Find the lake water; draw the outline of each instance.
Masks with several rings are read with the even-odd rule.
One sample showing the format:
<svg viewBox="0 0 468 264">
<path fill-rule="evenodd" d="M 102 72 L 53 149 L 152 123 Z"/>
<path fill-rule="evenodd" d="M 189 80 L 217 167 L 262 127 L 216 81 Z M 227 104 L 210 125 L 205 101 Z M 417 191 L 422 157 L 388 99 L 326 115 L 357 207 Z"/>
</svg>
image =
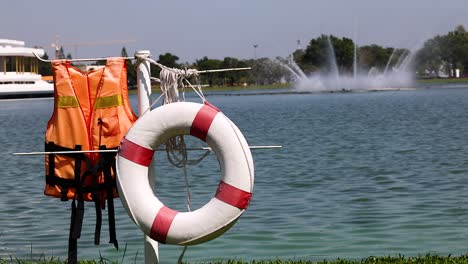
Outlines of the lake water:
<svg viewBox="0 0 468 264">
<path fill-rule="evenodd" d="M 249 208 L 233 228 L 220 238 L 202 245 L 189 247 L 185 255 L 185 260 L 193 262 L 223 258 L 255 259 L 274 258 L 289 258 L 315 260 L 339 258 L 359 258 L 375 255 L 461 254 L 468 253 L 468 85 L 462 87 L 421 89 L 415 91 L 319 94 L 293 94 L 230 96 L 213 95 L 206 97 L 237 124 L 251 145 L 283 145 L 282 149 L 252 151 L 255 165 L 255 185 L 253 199 Z M 37 258 L 42 254 L 66 259 L 70 211 L 70 203 L 43 196 L 44 178 L 43 156 L 17 157 L 12 152 L 42 151 L 46 123 L 51 114 L 53 103 L 51 99 L 34 100 L 0 101 L 0 148 L 3 154 L 0 163 L 0 257 Z M 128 263 L 143 263 L 142 234 L 129 218 L 118 199 L 116 203 L 117 235 L 121 249 L 117 251 L 109 244 L 105 211 L 100 246 L 93 246 L 94 213 L 93 204 L 87 205 L 83 232 L 78 247 L 79 259 L 99 259 L 100 255 L 105 258 Z M 182 211 L 186 209 L 183 171 L 169 166 L 163 152 L 156 155 L 157 188 L 158 196 L 169 206 Z M 219 180 L 219 167 L 215 156 L 211 154 L 200 164 L 189 168 L 193 207 L 199 207 L 211 198 Z M 183 247 L 164 245 L 160 247 L 161 263 L 175 263 Z M 137 97 L 131 97 L 134 105 Z"/>
</svg>

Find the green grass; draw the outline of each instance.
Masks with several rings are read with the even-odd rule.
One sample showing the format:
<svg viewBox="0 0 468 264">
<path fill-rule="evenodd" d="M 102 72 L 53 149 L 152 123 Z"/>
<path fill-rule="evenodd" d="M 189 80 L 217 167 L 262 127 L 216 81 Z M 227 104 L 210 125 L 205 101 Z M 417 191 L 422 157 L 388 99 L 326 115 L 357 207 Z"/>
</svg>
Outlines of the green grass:
<svg viewBox="0 0 468 264">
<path fill-rule="evenodd" d="M 50 259 L 32 260 L 28 260 L 12 259 L 8 260 L 2 259 L 4 260 L 0 260 L 0 264 L 64 264 L 68 263 L 66 261 L 62 261 L 59 259 Z M 77 263 L 86 264 L 118 264 L 118 262 L 104 261 L 84 260 L 86 261 L 80 261 Z"/>
<path fill-rule="evenodd" d="M 209 262 L 195 262 L 192 264 L 407 264 L 460 264 L 464 263 L 468 264 L 468 255 L 454 256 L 441 256 L 428 254 L 423 256 L 413 257 L 406 257 L 401 255 L 395 256 L 371 257 L 360 259 L 341 259 L 316 261 L 306 260 L 282 260 L 278 259 L 260 260 L 244 261 L 237 259 Z M 13 259 L 0 259 L 0 264 L 14 263 L 21 264 L 63 264 L 67 263 L 58 259 L 45 259 L 44 257 L 36 261 Z M 82 264 L 110 264 L 119 263 L 119 262 L 102 259 L 98 261 L 93 260 L 79 261 Z M 121 263 L 136 263 L 133 261 L 127 261 Z"/>
<path fill-rule="evenodd" d="M 274 84 L 270 85 L 259 85 L 237 86 L 221 86 L 203 87 L 202 90 L 203 92 L 224 91 L 242 91 L 257 90 L 280 89 L 289 89 L 294 86 L 291 84 Z M 423 84 L 443 84 L 464 83 L 468 83 L 468 78 L 433 78 L 429 79 L 418 79 L 416 83 Z M 152 93 L 156 94 L 160 94 L 162 92 L 157 84 L 152 87 Z M 133 89 L 129 90 L 129 94 L 136 94 L 137 90 Z M 190 87 L 186 87 L 186 92 L 193 92 Z"/>
<path fill-rule="evenodd" d="M 280 259 L 272 260 L 255 260 L 250 262 L 246 262 L 237 260 L 229 260 L 218 262 L 211 262 L 211 264 L 402 264 L 406 263 L 411 264 L 455 264 L 468 263 L 468 255 L 456 256 L 442 256 L 430 255 L 415 257 L 406 257 L 399 255 L 401 256 L 390 257 L 392 256 L 380 257 L 370 257 L 363 259 L 358 259 L 354 260 L 350 259 L 323 260 L 321 261 L 299 260 L 278 260 Z"/>
<path fill-rule="evenodd" d="M 468 83 L 468 78 L 434 78 L 430 79 L 422 79 L 416 80 L 419 82 L 417 83 L 428 84 L 435 84 L 454 83 Z"/>
<path fill-rule="evenodd" d="M 0 259 L 0 264 L 66 264 L 68 263 L 64 260 L 60 260 L 60 258 L 53 258 L 55 257 L 48 258 L 44 257 L 46 256 L 42 256 L 37 259 L 21 259 L 10 257 L 9 259 L 1 258 Z M 78 263 L 85 264 L 119 264 L 119 262 L 117 261 L 113 261 L 102 258 L 98 261 L 94 260 L 86 260 L 78 261 Z M 133 260 L 131 263 L 135 263 Z"/>
<path fill-rule="evenodd" d="M 203 91 L 230 91 L 249 90 L 255 90 L 276 89 L 284 89 L 291 88 L 291 84 L 272 84 L 270 85 L 260 85 L 240 86 L 221 86 L 203 87 Z"/>
<path fill-rule="evenodd" d="M 206 87 L 202 87 L 202 91 L 204 92 L 217 91 L 241 91 L 256 90 L 277 89 L 286 89 L 291 88 L 291 84 L 273 84 L 271 85 L 259 85 L 237 86 L 218 86 Z M 160 94 L 161 92 L 160 87 L 155 85 L 153 86 L 152 87 L 152 93 L 156 94 Z M 131 89 L 133 90 L 129 90 L 129 94 L 136 94 L 137 90 L 135 89 Z M 186 92 L 193 92 L 193 91 L 190 87 L 186 87 Z"/>
</svg>

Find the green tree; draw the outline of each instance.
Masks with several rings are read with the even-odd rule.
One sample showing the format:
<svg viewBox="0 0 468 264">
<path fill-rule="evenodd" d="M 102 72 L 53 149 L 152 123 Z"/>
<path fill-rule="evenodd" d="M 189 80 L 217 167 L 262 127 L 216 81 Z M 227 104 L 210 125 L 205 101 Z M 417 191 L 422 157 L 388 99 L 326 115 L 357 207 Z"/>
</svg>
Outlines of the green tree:
<svg viewBox="0 0 468 264">
<path fill-rule="evenodd" d="M 157 62 L 167 67 L 172 68 L 180 68 L 180 66 L 177 62 L 179 59 L 179 57 L 170 53 L 167 53 L 159 55 Z M 155 66 L 152 66 L 151 69 L 151 76 L 155 77 L 159 77 L 159 73 L 161 69 Z"/>
<path fill-rule="evenodd" d="M 351 72 L 353 68 L 354 48 L 354 43 L 351 39 L 343 37 L 342 39 L 332 36 L 330 36 L 331 43 L 334 50 L 336 63 L 341 73 L 342 72 Z"/>
<path fill-rule="evenodd" d="M 228 85 L 232 86 L 236 84 L 238 84 L 238 85 L 242 82 L 242 78 L 246 79 L 248 75 L 245 71 L 225 71 L 227 72 L 222 72 L 218 75 L 222 78 L 224 85 L 227 82 Z M 223 61 L 220 63 L 219 67 L 223 69 L 238 68 L 239 68 L 247 67 L 247 64 L 235 58 L 229 57 L 225 57 Z"/>
<path fill-rule="evenodd" d="M 178 68 L 180 67 L 178 63 L 177 62 L 179 59 L 179 57 L 170 53 L 164 53 L 166 54 L 159 55 L 157 62 L 167 67 L 174 68 Z"/>
<path fill-rule="evenodd" d="M 445 35 L 440 36 L 440 35 L 426 41 L 422 49 L 417 54 L 416 60 L 418 72 L 434 72 L 438 74 L 439 70 L 443 70 L 452 78 L 456 69 L 460 69 L 463 72 L 468 70 L 468 34 L 463 26 L 459 25 L 453 31 L 449 32 Z"/>
<path fill-rule="evenodd" d="M 453 31 L 448 33 L 447 38 L 446 46 L 447 50 L 446 56 L 442 56 L 448 61 L 449 65 L 448 65 L 450 70 L 449 73 L 452 78 L 456 69 L 460 69 L 463 71 L 468 68 L 468 35 L 465 30 L 463 26 L 459 26 Z"/>
<path fill-rule="evenodd" d="M 45 76 L 51 76 L 52 74 L 52 70 L 51 63 L 47 62 L 44 62 L 39 60 L 38 67 L 38 71 L 40 75 Z M 43 59 L 48 60 L 49 58 L 48 53 L 47 55 L 46 51 L 42 57 Z"/>
<path fill-rule="evenodd" d="M 305 73 L 309 73 L 318 70 L 325 72 L 331 71 L 335 62 L 341 72 L 348 72 L 352 70 L 354 51 L 354 43 L 351 39 L 345 38 L 339 38 L 332 35 L 322 35 L 319 37 L 311 40 L 304 51 L 298 50 L 293 55 L 295 60 Z"/>
<path fill-rule="evenodd" d="M 251 73 L 256 84 L 264 85 L 271 84 L 279 83 L 286 79 L 290 79 L 290 74 L 286 68 L 280 62 L 285 60 L 281 58 L 277 58 L 273 60 L 268 58 L 261 58 L 253 61 Z"/>
<path fill-rule="evenodd" d="M 439 71 L 444 64 L 442 57 L 441 42 L 442 44 L 442 36 L 437 36 L 431 39 L 430 39 L 425 42 L 423 47 L 417 52 L 415 62 L 416 60 L 416 67 L 417 71 L 421 77 L 428 75 L 429 76 L 437 76 Z"/>
<path fill-rule="evenodd" d="M 297 61 L 298 65 L 302 68 L 305 73 L 309 73 L 317 70 L 326 65 L 328 61 L 327 57 L 329 52 L 327 46 L 328 48 L 328 36 L 322 35 L 318 38 L 312 39 L 309 44 L 306 48 L 304 52 L 302 57 Z"/>
<path fill-rule="evenodd" d="M 195 69 L 202 70 L 208 70 L 219 69 L 222 62 L 222 61 L 215 59 L 210 59 L 206 56 L 205 55 L 202 59 L 196 60 L 195 64 L 193 65 Z M 201 79 L 202 83 L 208 83 L 211 87 L 215 84 L 219 85 L 223 85 L 222 80 L 223 79 L 220 79 L 219 73 L 209 73 L 201 75 Z"/>
<path fill-rule="evenodd" d="M 359 48 L 358 56 L 359 66 L 361 70 L 368 71 L 372 68 L 377 68 L 380 72 L 384 71 L 391 57 L 394 50 L 393 48 L 385 48 L 378 45 L 375 44 L 363 46 Z M 396 63 L 396 58 L 392 58 L 392 63 Z"/>
</svg>

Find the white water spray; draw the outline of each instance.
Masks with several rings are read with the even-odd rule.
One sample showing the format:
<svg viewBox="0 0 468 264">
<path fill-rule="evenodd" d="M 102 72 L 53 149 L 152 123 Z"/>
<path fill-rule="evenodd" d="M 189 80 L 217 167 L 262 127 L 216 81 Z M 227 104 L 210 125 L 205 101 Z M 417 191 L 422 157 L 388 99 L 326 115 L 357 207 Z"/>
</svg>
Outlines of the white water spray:
<svg viewBox="0 0 468 264">
<path fill-rule="evenodd" d="M 333 46 L 329 37 L 328 39 L 328 57 L 331 70 L 329 73 L 314 73 L 308 76 L 304 73 L 298 65 L 290 58 L 286 67 L 293 75 L 296 80 L 296 89 L 299 91 L 324 92 L 343 91 L 361 91 L 398 89 L 414 87 L 414 75 L 411 71 L 410 66 L 415 54 L 416 48 L 406 54 L 401 55 L 397 63 L 391 63 L 396 55 L 394 50 L 383 72 L 380 72 L 377 68 L 373 67 L 367 72 L 359 72 L 357 61 L 357 47 L 355 46 L 354 51 L 353 72 L 350 74 L 340 74 Z"/>
</svg>

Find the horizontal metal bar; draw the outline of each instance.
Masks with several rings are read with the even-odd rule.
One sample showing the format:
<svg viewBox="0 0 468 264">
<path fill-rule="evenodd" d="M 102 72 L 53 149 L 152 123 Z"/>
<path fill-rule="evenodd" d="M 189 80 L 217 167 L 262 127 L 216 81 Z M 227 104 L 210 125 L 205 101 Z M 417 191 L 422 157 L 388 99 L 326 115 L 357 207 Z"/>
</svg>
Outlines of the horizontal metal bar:
<svg viewBox="0 0 468 264">
<path fill-rule="evenodd" d="M 109 59 L 107 58 L 86 58 L 82 59 L 63 59 L 72 62 L 76 62 L 93 61 L 103 61 Z M 41 61 L 49 63 L 53 61 L 54 60 L 47 60 L 40 57 L 35 53 L 33 51 L 33 55 L 38 59 Z M 128 59 L 132 60 L 136 58 L 134 57 L 126 57 L 123 59 Z"/>
<path fill-rule="evenodd" d="M 108 153 L 117 152 L 117 150 L 85 150 L 81 151 L 63 151 L 41 152 L 21 152 L 13 153 L 14 156 L 23 156 L 38 155 L 59 154 L 72 154 L 93 153 Z M 276 146 L 272 145 L 274 146 L 249 146 L 250 149 L 267 149 L 282 148 L 282 146 Z M 186 148 L 186 150 L 191 151 L 192 151 L 213 150 L 209 147 L 202 147 L 198 148 Z M 156 151 L 165 151 L 165 149 L 159 148 L 160 149 L 156 149 Z"/>
<path fill-rule="evenodd" d="M 245 67 L 241 68 L 234 68 L 220 69 L 206 70 L 202 70 L 196 72 L 200 73 L 212 73 L 217 72 L 234 71 L 251 70 L 251 67 Z"/>
</svg>

